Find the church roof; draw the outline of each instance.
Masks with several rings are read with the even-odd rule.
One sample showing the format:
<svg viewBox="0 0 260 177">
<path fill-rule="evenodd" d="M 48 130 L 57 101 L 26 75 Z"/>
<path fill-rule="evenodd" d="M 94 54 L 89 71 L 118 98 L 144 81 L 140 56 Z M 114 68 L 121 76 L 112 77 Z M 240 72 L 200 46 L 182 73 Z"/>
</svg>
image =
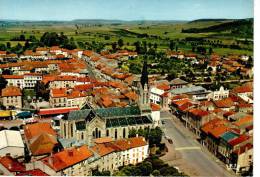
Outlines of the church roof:
<svg viewBox="0 0 260 177">
<path fill-rule="evenodd" d="M 104 119 L 106 119 L 106 127 L 115 127 L 133 125 L 151 124 L 152 120 L 151 116 L 142 116 L 140 110 L 138 106 L 130 106 L 132 107 L 127 107 L 123 108 L 119 107 L 107 108 L 103 108 L 97 109 L 92 112 L 96 114 L 96 115 Z M 91 109 L 86 109 L 84 110 L 74 111 L 70 112 L 69 117 L 68 115 L 68 120 L 85 120 L 90 115 Z M 77 122 L 76 124 L 76 128 L 79 129 L 85 129 L 85 123 L 83 122 Z"/>
<path fill-rule="evenodd" d="M 123 117 L 137 115 L 141 115 L 141 114 L 140 110 L 138 106 L 133 106 L 129 107 L 123 107 L 125 108 L 120 107 L 102 108 L 97 109 L 93 110 L 93 112 L 102 118 L 110 118 Z M 84 119 L 90 114 L 91 110 L 92 109 L 83 109 L 85 110 L 71 111 L 68 116 L 68 120 L 79 120 Z"/>
</svg>

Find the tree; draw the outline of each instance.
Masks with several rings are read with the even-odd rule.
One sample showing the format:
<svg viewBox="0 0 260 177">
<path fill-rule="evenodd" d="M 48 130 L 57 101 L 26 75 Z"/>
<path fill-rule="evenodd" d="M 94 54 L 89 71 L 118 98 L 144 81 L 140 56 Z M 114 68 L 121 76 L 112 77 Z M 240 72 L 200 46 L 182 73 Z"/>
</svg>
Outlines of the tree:
<svg viewBox="0 0 260 177">
<path fill-rule="evenodd" d="M 113 42 L 112 45 L 112 50 L 115 51 L 116 51 L 117 47 L 117 43 L 115 42 Z"/>
<path fill-rule="evenodd" d="M 11 44 L 12 43 L 8 42 L 6 44 L 6 49 L 10 49 L 11 48 Z"/>
<path fill-rule="evenodd" d="M 210 56 L 213 52 L 213 50 L 210 46 L 209 51 Z"/>
<path fill-rule="evenodd" d="M 137 166 L 141 171 L 142 172 L 142 176 L 149 176 L 151 173 L 153 169 L 152 167 L 152 163 L 150 162 L 145 161 L 141 163 Z"/>
<path fill-rule="evenodd" d="M 8 81 L 6 81 L 6 79 L 1 76 L 0 77 L 0 92 L 1 94 L 1 90 L 5 88 L 8 83 Z"/>
<path fill-rule="evenodd" d="M 155 50 L 157 49 L 158 45 L 157 43 L 154 43 L 154 46 L 153 46 Z"/>
<path fill-rule="evenodd" d="M 39 81 L 38 80 L 36 84 L 35 85 L 34 90 L 36 94 L 36 95 L 37 98 L 41 97 L 46 101 L 50 100 L 49 99 L 49 94 L 48 85 L 44 85 L 44 83 Z"/>
<path fill-rule="evenodd" d="M 124 44 L 123 39 L 120 38 L 118 41 L 118 45 L 120 48 L 123 47 Z"/>
<path fill-rule="evenodd" d="M 25 41 L 25 35 L 21 34 L 20 37 L 20 41 Z"/>
<path fill-rule="evenodd" d="M 0 51 L 5 51 L 6 50 L 6 46 L 4 44 L 0 44 Z"/>
<path fill-rule="evenodd" d="M 155 176 L 160 176 L 160 171 L 158 170 L 153 170 L 152 175 Z"/>
<path fill-rule="evenodd" d="M 171 40 L 169 46 L 170 50 L 173 50 L 175 45 L 176 44 L 172 41 L 174 40 Z"/>
<path fill-rule="evenodd" d="M 138 41 L 134 43 L 135 49 L 135 51 L 139 54 L 140 54 L 141 50 L 140 42 Z"/>
</svg>

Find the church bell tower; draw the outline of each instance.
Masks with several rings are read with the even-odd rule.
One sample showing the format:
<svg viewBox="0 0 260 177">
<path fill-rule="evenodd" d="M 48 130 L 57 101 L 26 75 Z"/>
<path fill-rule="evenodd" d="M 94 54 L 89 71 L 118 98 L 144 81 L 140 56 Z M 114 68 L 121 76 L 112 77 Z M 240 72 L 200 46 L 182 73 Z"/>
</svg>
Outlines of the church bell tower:
<svg viewBox="0 0 260 177">
<path fill-rule="evenodd" d="M 148 75 L 147 66 L 147 62 L 145 59 L 143 66 L 141 78 L 139 83 L 138 88 L 139 97 L 138 104 L 142 114 L 150 113 L 151 112 L 150 103 L 150 94 L 149 90 Z"/>
</svg>

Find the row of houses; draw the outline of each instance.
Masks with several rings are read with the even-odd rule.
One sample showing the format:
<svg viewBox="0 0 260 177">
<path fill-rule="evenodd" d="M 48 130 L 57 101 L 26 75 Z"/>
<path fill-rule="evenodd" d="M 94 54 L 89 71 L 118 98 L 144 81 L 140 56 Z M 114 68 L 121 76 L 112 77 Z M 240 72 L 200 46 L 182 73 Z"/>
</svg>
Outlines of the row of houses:
<svg viewBox="0 0 260 177">
<path fill-rule="evenodd" d="M 95 139 L 93 146 L 81 145 L 77 145 L 67 147 L 63 144 L 61 145 L 58 140 L 58 134 L 54 131 L 49 123 L 40 123 L 28 124 L 24 126 L 24 139 L 19 131 L 11 130 L 4 130 L 0 131 L 1 144 L 0 155 L 0 175 L 19 175 L 32 174 L 45 176 L 49 175 L 54 176 L 61 176 L 65 175 L 74 176 L 85 176 L 90 175 L 91 177 L 93 171 L 107 171 L 114 172 L 121 166 L 140 163 L 149 156 L 149 145 L 143 137 L 138 137 L 116 140 L 108 137 Z"/>
<path fill-rule="evenodd" d="M 223 88 L 219 90 L 220 95 L 216 94 L 211 94 L 212 96 L 210 100 L 199 101 L 193 99 L 186 94 L 181 93 L 181 94 L 172 96 L 170 105 L 171 111 L 188 129 L 196 135 L 197 140 L 213 154 L 226 164 L 228 169 L 231 169 L 238 173 L 249 170 L 251 168 L 253 161 L 253 106 L 251 100 L 253 100 L 253 92 L 252 83 L 246 83 L 233 89 L 229 92 L 223 91 Z M 246 96 L 252 99 L 243 99 L 243 96 Z"/>
</svg>

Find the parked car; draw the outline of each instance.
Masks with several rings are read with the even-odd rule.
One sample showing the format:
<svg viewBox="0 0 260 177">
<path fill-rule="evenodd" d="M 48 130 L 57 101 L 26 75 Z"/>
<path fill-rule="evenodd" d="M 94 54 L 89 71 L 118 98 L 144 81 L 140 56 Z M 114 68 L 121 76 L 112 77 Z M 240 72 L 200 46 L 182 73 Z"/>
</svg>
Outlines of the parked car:
<svg viewBox="0 0 260 177">
<path fill-rule="evenodd" d="M 173 143 L 172 139 L 168 139 L 168 141 L 170 144 L 174 144 Z"/>
</svg>

